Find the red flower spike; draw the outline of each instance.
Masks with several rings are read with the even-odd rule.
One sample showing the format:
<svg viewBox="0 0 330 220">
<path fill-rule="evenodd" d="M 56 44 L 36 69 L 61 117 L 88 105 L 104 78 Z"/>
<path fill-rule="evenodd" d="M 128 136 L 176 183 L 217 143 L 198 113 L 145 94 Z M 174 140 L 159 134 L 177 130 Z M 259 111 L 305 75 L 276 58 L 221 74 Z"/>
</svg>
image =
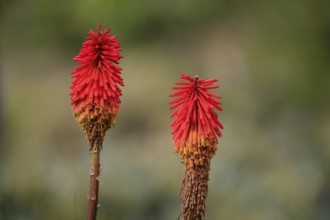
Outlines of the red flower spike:
<svg viewBox="0 0 330 220">
<path fill-rule="evenodd" d="M 121 50 L 119 46 L 119 42 L 116 38 L 110 34 L 110 29 L 106 29 L 102 33 L 100 23 L 96 34 L 93 30 L 89 30 L 87 40 L 82 44 L 82 48 L 79 53 L 74 59 L 76 61 L 80 64 L 71 74 L 74 79 L 71 86 L 71 90 L 70 94 L 71 98 L 71 104 L 73 107 L 75 115 L 78 121 L 82 126 L 89 140 L 91 146 L 94 142 L 92 133 L 93 126 L 99 123 L 102 129 L 101 133 L 103 137 L 105 132 L 115 121 L 119 110 L 121 91 L 120 86 L 124 86 L 123 80 L 120 75 L 121 73 L 121 68 L 117 66 L 118 62 L 122 57 L 118 54 Z"/>
<path fill-rule="evenodd" d="M 197 147 L 208 145 L 215 148 L 218 142 L 217 138 L 222 136 L 220 129 L 223 129 L 223 125 L 219 122 L 218 117 L 214 109 L 223 110 L 219 105 L 222 104 L 214 98 L 222 98 L 218 95 L 208 92 L 208 90 L 220 87 L 211 85 L 219 80 L 215 79 L 210 80 L 200 79 L 196 76 L 192 78 L 184 74 L 181 74 L 181 78 L 189 82 L 176 82 L 176 86 L 172 86 L 173 89 L 179 91 L 170 95 L 170 97 L 180 97 L 168 103 L 171 104 L 171 110 L 176 109 L 170 116 L 175 118 L 171 124 L 172 130 L 171 134 L 173 134 L 175 150 L 182 155 L 190 152 Z"/>
<path fill-rule="evenodd" d="M 184 178 L 182 184 L 182 191 L 184 194 L 182 197 L 182 209 L 180 217 L 185 220 L 192 219 L 205 219 L 206 201 L 208 190 L 208 185 L 210 165 L 211 158 L 215 155 L 218 141 L 216 137 L 221 137 L 221 130 L 223 126 L 219 121 L 215 109 L 222 110 L 220 103 L 217 99 L 221 98 L 220 96 L 209 92 L 208 90 L 218 88 L 212 84 L 219 80 L 214 79 L 210 80 L 200 79 L 196 76 L 192 78 L 182 73 L 181 78 L 188 82 L 177 82 L 173 89 L 178 91 L 169 96 L 178 98 L 170 102 L 171 106 L 170 109 L 175 111 L 170 116 L 175 117 L 171 125 L 172 129 L 172 133 L 174 140 L 174 146 L 177 153 L 181 155 L 184 166 Z"/>
<path fill-rule="evenodd" d="M 119 46 L 119 42 L 116 38 L 110 34 L 110 29 L 105 29 L 103 33 L 99 23 L 97 33 L 89 29 L 87 40 L 82 44 L 82 48 L 79 53 L 74 59 L 80 64 L 71 74 L 74 79 L 71 86 L 71 103 L 73 107 L 75 116 L 82 127 L 86 135 L 89 142 L 89 150 L 91 155 L 90 170 L 90 188 L 88 197 L 89 203 L 87 217 L 88 220 L 96 220 L 97 212 L 99 206 L 98 202 L 99 194 L 100 158 L 100 153 L 106 132 L 116 120 L 120 102 L 121 90 L 119 86 L 124 86 L 121 76 L 121 68 L 117 66 L 118 62 L 122 57 L 118 54 L 121 50 Z"/>
</svg>

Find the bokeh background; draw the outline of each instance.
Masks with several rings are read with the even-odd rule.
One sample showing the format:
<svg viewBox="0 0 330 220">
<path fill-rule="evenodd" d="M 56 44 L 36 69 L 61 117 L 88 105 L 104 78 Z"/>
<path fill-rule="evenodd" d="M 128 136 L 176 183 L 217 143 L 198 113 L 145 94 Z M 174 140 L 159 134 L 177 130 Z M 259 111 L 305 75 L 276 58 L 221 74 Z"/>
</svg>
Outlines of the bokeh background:
<svg viewBox="0 0 330 220">
<path fill-rule="evenodd" d="M 72 80 L 70 74 L 77 65 L 72 59 L 79 51 L 89 29 L 97 30 L 97 24 L 101 22 L 103 28 L 110 27 L 111 33 L 117 36 L 121 43 L 123 57 L 121 64 L 125 84 L 119 118 L 116 125 L 107 134 L 101 159 L 102 169 L 98 220 L 162 220 L 177 219 L 180 212 L 179 194 L 183 171 L 180 159 L 173 151 L 170 130 L 169 106 L 171 87 L 182 73 L 208 78 L 218 78 L 220 86 L 215 92 L 222 95 L 223 111 L 218 114 L 225 127 L 217 155 L 213 158 L 207 203 L 207 217 L 211 220 L 291 220 L 330 219 L 330 16 L 330 2 L 325 0 L 252 1 L 234 0 L 215 1 L 181 0 L 154 1 L 102 0 L 65 1 L 35 0 L 2 0 L 0 11 L 0 178 L 0 220 L 86 219 L 89 176 L 89 158 L 87 142 L 73 116 L 69 95 L 69 88 Z"/>
</svg>

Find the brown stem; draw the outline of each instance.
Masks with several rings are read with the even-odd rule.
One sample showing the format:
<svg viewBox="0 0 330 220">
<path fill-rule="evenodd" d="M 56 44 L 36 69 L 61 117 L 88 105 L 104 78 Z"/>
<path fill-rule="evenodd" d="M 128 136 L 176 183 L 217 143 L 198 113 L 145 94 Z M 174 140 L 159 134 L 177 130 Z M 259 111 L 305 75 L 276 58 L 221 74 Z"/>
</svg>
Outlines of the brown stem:
<svg viewBox="0 0 330 220">
<path fill-rule="evenodd" d="M 182 189 L 181 189 L 184 194 L 182 197 L 182 207 L 181 218 L 184 220 L 205 220 L 206 199 L 207 197 L 210 166 L 210 161 L 215 152 L 215 149 L 211 147 L 201 147 L 193 153 L 188 154 L 183 157 L 183 161 L 185 168 L 184 175 L 184 179 L 182 183 Z"/>
<path fill-rule="evenodd" d="M 98 206 L 99 186 L 100 166 L 100 152 L 101 148 L 96 145 L 90 150 L 91 155 L 90 174 L 90 183 L 89 198 L 88 196 L 89 201 L 88 214 L 88 220 L 96 220 L 97 212 L 99 205 Z"/>
<path fill-rule="evenodd" d="M 205 203 L 207 195 L 208 189 L 209 171 L 209 167 L 205 166 L 198 166 L 191 168 L 185 168 L 185 175 L 184 179 L 182 183 L 182 189 L 184 192 L 184 196 L 182 200 L 182 216 L 183 220 L 205 220 L 205 209 L 206 207 Z"/>
<path fill-rule="evenodd" d="M 88 214 L 87 220 L 96 220 L 97 212 L 99 206 L 98 202 L 99 192 L 99 187 L 100 165 L 100 152 L 102 148 L 102 144 L 104 139 L 106 130 L 110 128 L 113 121 L 112 117 L 107 112 L 94 103 L 88 111 L 91 115 L 85 114 L 75 114 L 78 120 L 82 126 L 88 140 L 89 144 L 89 148 L 91 156 L 90 169 L 90 187 L 88 201 L 89 199 Z"/>
</svg>

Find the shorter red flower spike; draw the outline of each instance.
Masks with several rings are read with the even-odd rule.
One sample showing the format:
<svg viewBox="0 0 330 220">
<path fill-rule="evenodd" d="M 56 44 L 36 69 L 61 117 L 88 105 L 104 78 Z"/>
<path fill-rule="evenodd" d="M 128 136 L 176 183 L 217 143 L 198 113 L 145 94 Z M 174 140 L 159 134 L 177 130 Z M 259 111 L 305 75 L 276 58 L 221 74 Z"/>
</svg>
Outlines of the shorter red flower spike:
<svg viewBox="0 0 330 220">
<path fill-rule="evenodd" d="M 219 80 L 215 79 L 208 80 L 204 79 L 200 79 L 196 76 L 192 78 L 182 73 L 180 77 L 188 82 L 175 82 L 177 86 L 171 87 L 175 90 L 180 90 L 170 95 L 170 97 L 180 97 L 168 103 L 171 104 L 171 110 L 176 109 L 170 116 L 175 118 L 171 125 L 172 129 L 171 134 L 173 134 L 175 151 L 182 155 L 192 152 L 197 147 L 205 146 L 215 148 L 218 142 L 217 138 L 222 136 L 220 129 L 223 129 L 223 125 L 219 122 L 218 117 L 214 109 L 223 110 L 220 106 L 221 103 L 214 98 L 222 98 L 218 95 L 208 92 L 209 89 L 214 89 L 220 87 L 211 85 Z"/>
</svg>

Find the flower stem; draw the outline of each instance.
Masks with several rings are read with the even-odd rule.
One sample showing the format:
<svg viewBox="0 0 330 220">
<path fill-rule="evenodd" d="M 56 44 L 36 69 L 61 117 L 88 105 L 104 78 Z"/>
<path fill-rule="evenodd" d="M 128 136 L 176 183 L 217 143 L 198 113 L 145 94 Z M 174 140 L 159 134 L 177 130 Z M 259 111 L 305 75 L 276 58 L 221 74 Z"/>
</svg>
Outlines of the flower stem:
<svg viewBox="0 0 330 220">
<path fill-rule="evenodd" d="M 208 186 L 210 166 L 210 161 L 215 152 L 215 149 L 211 147 L 201 147 L 193 153 L 188 154 L 183 157 L 183 163 L 185 167 L 184 174 L 184 178 L 181 190 L 184 194 L 182 197 L 182 207 L 181 218 L 184 220 L 205 220 L 206 202 L 207 195 L 208 191 Z"/>
<path fill-rule="evenodd" d="M 91 149 L 90 153 L 91 153 L 90 174 L 90 186 L 89 195 L 88 200 L 89 198 L 88 216 L 87 220 L 96 220 L 97 212 L 99 206 L 98 204 L 99 190 L 99 186 L 100 166 L 100 151 L 101 149 L 96 143 L 92 149 Z"/>
<path fill-rule="evenodd" d="M 201 167 L 187 168 L 185 170 L 185 175 L 184 179 L 182 183 L 182 190 L 184 191 L 184 195 L 182 201 L 182 211 L 181 215 L 184 220 L 205 220 L 205 210 L 206 206 L 205 202 L 207 195 L 208 188 L 209 172 L 209 166 L 199 166 Z"/>
</svg>

